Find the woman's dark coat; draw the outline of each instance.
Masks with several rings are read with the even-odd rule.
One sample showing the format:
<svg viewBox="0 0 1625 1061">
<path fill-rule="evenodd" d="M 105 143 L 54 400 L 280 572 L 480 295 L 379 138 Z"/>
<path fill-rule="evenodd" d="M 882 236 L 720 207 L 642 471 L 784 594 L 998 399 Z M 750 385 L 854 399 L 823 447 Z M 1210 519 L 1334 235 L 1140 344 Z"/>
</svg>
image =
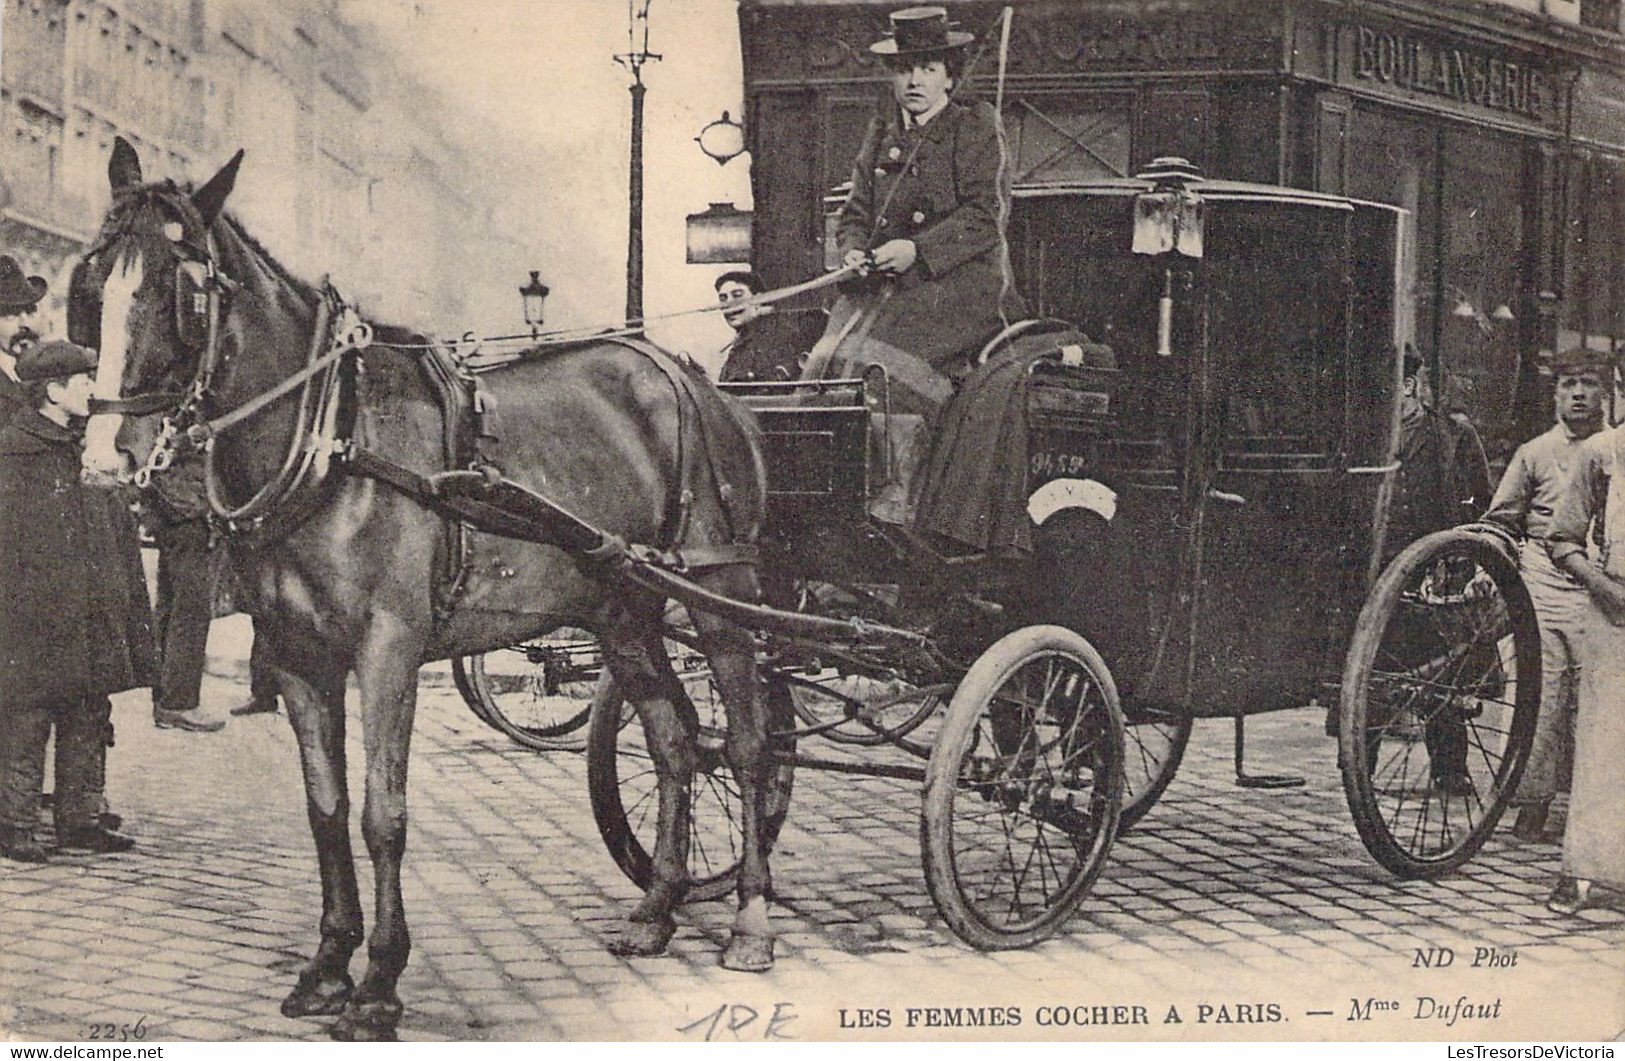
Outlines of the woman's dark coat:
<svg viewBox="0 0 1625 1061">
<path fill-rule="evenodd" d="M 134 521 L 126 506 L 113 494 L 81 485 L 79 433 L 26 409 L 0 430 L 0 704 L 49 703 L 152 685 L 155 662 L 150 610 Z"/>
<path fill-rule="evenodd" d="M 921 129 L 903 128 L 901 112 L 895 105 L 872 120 L 855 162 L 851 191 L 838 219 L 837 242 L 842 255 L 851 250 L 870 250 L 894 239 L 912 239 L 918 252 L 915 264 L 894 281 L 895 290 L 868 331 L 869 338 L 921 357 L 940 373 L 957 377 L 968 365 L 970 356 L 1001 327 L 1001 293 L 1009 320 L 1019 319 L 1022 306 L 1014 290 L 1003 292 L 998 221 L 1001 198 L 997 117 L 991 105 L 980 101 L 969 104 L 950 103 Z M 1008 198 L 1008 177 L 1001 194 Z"/>
</svg>

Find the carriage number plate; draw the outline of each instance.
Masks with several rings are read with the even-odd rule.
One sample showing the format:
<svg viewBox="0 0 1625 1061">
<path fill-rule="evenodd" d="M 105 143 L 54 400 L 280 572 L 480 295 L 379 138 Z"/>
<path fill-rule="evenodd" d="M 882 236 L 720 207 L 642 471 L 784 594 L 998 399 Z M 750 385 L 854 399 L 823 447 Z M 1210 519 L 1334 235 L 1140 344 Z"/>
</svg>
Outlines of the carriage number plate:
<svg viewBox="0 0 1625 1061">
<path fill-rule="evenodd" d="M 1031 453 L 1029 472 L 1031 478 L 1037 479 L 1079 475 L 1085 471 L 1088 463 L 1085 456 L 1077 454 L 1044 450 Z"/>
</svg>

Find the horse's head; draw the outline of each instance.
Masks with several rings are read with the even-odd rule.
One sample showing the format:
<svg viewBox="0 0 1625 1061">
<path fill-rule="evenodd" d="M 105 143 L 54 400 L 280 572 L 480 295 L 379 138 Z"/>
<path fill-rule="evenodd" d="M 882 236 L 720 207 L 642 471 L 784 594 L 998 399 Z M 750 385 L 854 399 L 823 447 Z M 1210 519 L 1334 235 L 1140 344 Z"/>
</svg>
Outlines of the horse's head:
<svg viewBox="0 0 1625 1061">
<path fill-rule="evenodd" d="M 221 311 L 221 294 L 227 281 L 217 273 L 211 230 L 232 188 L 242 156 L 241 150 L 203 186 L 192 193 L 168 181 L 143 183 L 139 158 L 122 136 L 116 140 L 108 171 L 114 201 L 92 248 L 74 270 L 69 295 L 69 338 L 100 350 L 84 459 L 87 480 L 104 483 L 128 479 L 134 467 L 147 465 L 154 456 L 164 418 L 194 411 L 216 352 L 210 348 Z"/>
</svg>

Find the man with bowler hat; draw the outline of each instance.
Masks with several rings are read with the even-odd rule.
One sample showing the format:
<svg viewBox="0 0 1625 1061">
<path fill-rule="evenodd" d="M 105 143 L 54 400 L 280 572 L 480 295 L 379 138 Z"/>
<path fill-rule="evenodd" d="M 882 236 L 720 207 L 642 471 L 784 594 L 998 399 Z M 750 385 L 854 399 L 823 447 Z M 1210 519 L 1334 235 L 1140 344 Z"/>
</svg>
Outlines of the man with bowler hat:
<svg viewBox="0 0 1625 1061">
<path fill-rule="evenodd" d="M 47 291 L 47 282 L 40 276 L 26 276 L 16 260 L 8 255 L 0 255 L 0 427 L 18 411 L 27 408 L 22 386 L 16 375 L 16 354 L 37 337 L 32 321 L 37 305 Z"/>
<path fill-rule="evenodd" d="M 0 856 L 20 862 L 44 862 L 47 854 L 34 835 L 47 740 L 54 725 L 56 734 L 54 814 L 59 847 L 102 852 L 127 851 L 135 842 L 101 820 L 110 714 L 109 694 L 152 684 L 153 660 L 150 614 L 133 518 L 115 494 L 83 486 L 80 477 L 83 420 L 88 414 L 96 354 L 70 342 L 52 341 L 30 346 L 17 359 L 17 374 L 29 406 L 0 431 L 0 737 Z"/>
</svg>

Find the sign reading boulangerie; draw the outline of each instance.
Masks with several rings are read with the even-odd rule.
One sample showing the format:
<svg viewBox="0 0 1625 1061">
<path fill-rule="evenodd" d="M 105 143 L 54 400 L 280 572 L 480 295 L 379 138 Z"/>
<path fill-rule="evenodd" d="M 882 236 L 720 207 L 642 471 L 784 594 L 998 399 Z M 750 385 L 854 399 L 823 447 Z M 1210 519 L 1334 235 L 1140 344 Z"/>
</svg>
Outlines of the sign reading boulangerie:
<svg viewBox="0 0 1625 1061">
<path fill-rule="evenodd" d="M 1506 53 L 1434 40 L 1403 31 L 1353 26 L 1352 54 L 1345 78 L 1377 89 L 1396 88 L 1427 94 L 1545 122 L 1557 119 L 1559 96 L 1545 69 L 1518 53 Z"/>
</svg>

